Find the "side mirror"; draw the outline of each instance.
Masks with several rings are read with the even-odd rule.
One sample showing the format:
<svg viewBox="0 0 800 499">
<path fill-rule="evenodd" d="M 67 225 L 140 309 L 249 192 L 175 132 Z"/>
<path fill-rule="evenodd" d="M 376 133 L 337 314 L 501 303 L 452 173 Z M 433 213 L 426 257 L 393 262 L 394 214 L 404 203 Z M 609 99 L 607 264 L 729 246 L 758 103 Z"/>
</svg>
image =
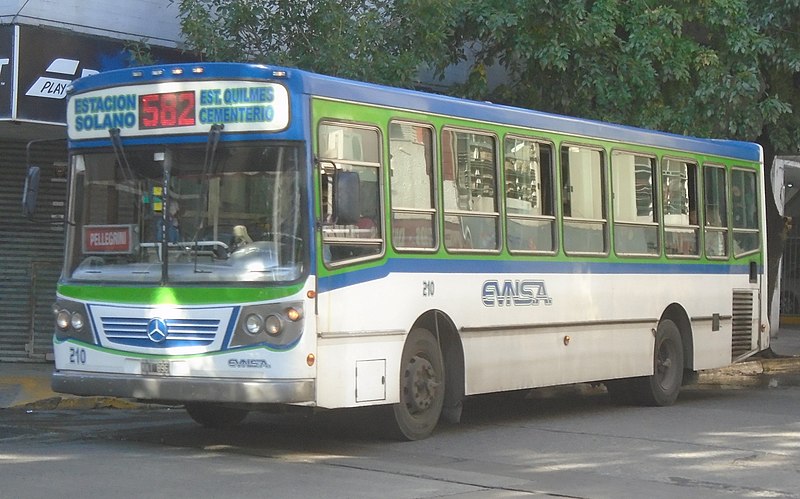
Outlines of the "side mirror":
<svg viewBox="0 0 800 499">
<path fill-rule="evenodd" d="M 30 219 L 35 214 L 39 187 L 40 171 L 40 167 L 36 166 L 30 166 L 27 171 L 22 199 L 23 214 Z"/>
<path fill-rule="evenodd" d="M 360 180 L 359 175 L 355 172 L 337 170 L 334 175 L 333 197 L 334 201 L 333 212 L 334 219 L 336 224 L 345 225 L 354 225 L 359 221 L 360 215 Z"/>
</svg>

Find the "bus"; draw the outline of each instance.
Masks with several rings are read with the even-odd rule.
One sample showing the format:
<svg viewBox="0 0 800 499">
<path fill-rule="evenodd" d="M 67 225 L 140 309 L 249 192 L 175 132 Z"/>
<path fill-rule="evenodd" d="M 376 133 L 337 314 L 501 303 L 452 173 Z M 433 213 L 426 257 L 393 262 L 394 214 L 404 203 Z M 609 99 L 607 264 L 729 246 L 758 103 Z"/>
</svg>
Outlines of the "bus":
<svg viewBox="0 0 800 499">
<path fill-rule="evenodd" d="M 758 144 L 690 137 L 329 77 L 296 69 L 253 64 L 199 63 L 114 70 L 80 79 L 69 87 L 67 111 L 69 163 L 65 259 L 55 305 L 53 390 L 63 393 L 184 405 L 194 421 L 211 428 L 238 425 L 250 411 L 290 406 L 325 409 L 380 406 L 395 436 L 412 440 L 428 437 L 440 421 L 458 422 L 466 396 L 585 382 L 603 383 L 615 400 L 658 406 L 670 405 L 698 371 L 732 364 L 768 347 L 763 152 Z"/>
</svg>

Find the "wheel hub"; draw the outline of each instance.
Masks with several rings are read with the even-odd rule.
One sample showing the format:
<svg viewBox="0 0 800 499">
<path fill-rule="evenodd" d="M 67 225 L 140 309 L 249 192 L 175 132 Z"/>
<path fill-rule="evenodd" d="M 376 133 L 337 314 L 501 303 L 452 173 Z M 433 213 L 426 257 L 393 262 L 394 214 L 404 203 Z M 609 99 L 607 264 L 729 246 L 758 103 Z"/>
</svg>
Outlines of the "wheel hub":
<svg viewBox="0 0 800 499">
<path fill-rule="evenodd" d="M 672 373 L 674 352 L 672 351 L 671 346 L 667 344 L 663 344 L 659 350 L 656 362 L 656 372 L 659 383 L 663 386 L 667 386 L 673 383 L 673 379 L 674 375 Z"/>
<path fill-rule="evenodd" d="M 410 361 L 406 373 L 408 380 L 408 389 L 406 393 L 406 403 L 410 410 L 414 413 L 422 412 L 430 408 L 436 397 L 436 391 L 439 384 L 433 365 L 426 359 L 415 355 Z"/>
</svg>

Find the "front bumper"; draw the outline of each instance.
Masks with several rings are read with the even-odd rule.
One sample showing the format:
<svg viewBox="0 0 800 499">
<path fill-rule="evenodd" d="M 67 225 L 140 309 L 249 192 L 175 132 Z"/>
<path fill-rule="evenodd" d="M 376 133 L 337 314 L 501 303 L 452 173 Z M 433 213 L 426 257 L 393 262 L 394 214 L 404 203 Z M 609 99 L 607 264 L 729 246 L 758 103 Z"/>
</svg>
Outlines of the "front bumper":
<svg viewBox="0 0 800 499">
<path fill-rule="evenodd" d="M 315 398 L 315 383 L 313 379 L 267 380 L 185 377 L 150 376 L 100 373 L 89 373 L 77 371 L 57 370 L 52 375 L 52 388 L 55 392 L 86 396 L 104 396 L 136 399 L 155 402 L 176 402 L 199 401 L 207 402 L 259 404 L 270 403 L 312 403 Z"/>
</svg>

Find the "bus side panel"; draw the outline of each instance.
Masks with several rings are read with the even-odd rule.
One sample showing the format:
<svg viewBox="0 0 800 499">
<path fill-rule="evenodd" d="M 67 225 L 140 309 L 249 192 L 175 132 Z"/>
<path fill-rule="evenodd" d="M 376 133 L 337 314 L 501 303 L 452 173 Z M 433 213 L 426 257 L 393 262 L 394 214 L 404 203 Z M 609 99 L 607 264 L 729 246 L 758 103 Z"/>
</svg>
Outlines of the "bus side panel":
<svg viewBox="0 0 800 499">
<path fill-rule="evenodd" d="M 318 343 L 317 384 L 317 406 L 327 408 L 350 407 L 398 403 L 399 399 L 399 364 L 405 336 L 401 335 L 387 336 L 321 338 Z"/>
<path fill-rule="evenodd" d="M 491 269 L 491 262 L 467 265 L 474 271 L 449 273 L 375 272 L 377 278 L 319 293 L 319 382 L 318 399 L 321 406 L 332 407 L 397 402 L 399 366 L 405 335 L 424 311 L 439 310 L 453 321 L 464 349 L 466 394 L 473 394 L 647 375 L 653 372 L 654 330 L 671 303 L 684 310 L 692 325 L 691 335 L 693 363 L 686 368 L 703 369 L 728 365 L 731 361 L 731 292 L 725 290 L 746 285 L 748 275 L 732 274 L 550 273 L 548 265 L 539 265 L 543 272 L 532 274 L 508 273 L 475 273 L 474 268 Z M 379 401 L 357 400 L 357 364 L 373 360 L 385 361 L 386 399 Z M 713 331 L 712 318 L 719 315 L 719 329 Z M 422 289 L 435 289 L 433 296 L 424 294 Z M 651 266 L 669 269 L 664 264 L 655 263 Z"/>
<path fill-rule="evenodd" d="M 426 311 L 436 306 L 431 297 L 424 297 L 422 290 L 423 275 L 410 273 L 384 273 L 379 269 L 366 271 L 367 277 L 354 273 L 352 281 L 363 281 L 326 290 L 327 281 L 322 283 L 323 291 L 318 293 L 318 369 L 317 402 L 320 407 L 346 407 L 395 403 L 399 401 L 400 360 L 406 336 L 416 319 Z M 384 397 L 362 396 L 365 390 L 378 391 L 379 374 L 386 392 Z M 342 281 L 349 281 L 352 276 L 346 276 Z M 385 372 L 378 374 L 378 368 Z"/>
<path fill-rule="evenodd" d="M 467 370 L 467 394 L 475 394 L 495 391 L 531 388 L 652 373 L 653 336 L 649 328 L 641 325 L 618 325 L 613 328 L 592 326 L 555 327 L 513 331 L 469 334 L 463 339 Z"/>
<path fill-rule="evenodd" d="M 695 369 L 725 366 L 731 363 L 731 293 L 709 290 L 724 290 L 747 281 L 747 275 L 731 274 L 639 274 L 620 266 L 620 273 L 591 273 L 520 275 L 507 275 L 495 280 L 487 276 L 465 277 L 446 281 L 453 293 L 484 285 L 482 302 L 471 306 L 445 309 L 462 329 L 465 357 L 467 394 L 648 375 L 653 371 L 654 333 L 659 321 L 670 305 L 677 305 L 697 327 L 684 333 L 692 340 L 693 363 L 686 367 Z M 515 296 L 515 282 L 542 282 L 547 296 L 532 306 L 525 304 L 524 296 Z M 717 331 L 712 331 L 711 320 L 715 315 L 723 318 Z M 472 297 L 462 296 L 461 303 L 475 301 Z M 497 290 L 504 288 L 509 291 L 495 297 Z M 501 283 L 488 289 L 486 284 Z"/>
<path fill-rule="evenodd" d="M 699 370 L 717 368 L 731 363 L 731 343 L 732 325 L 730 319 L 720 320 L 719 329 L 715 331 L 713 327 L 713 321 L 707 320 L 696 320 L 692 322 L 693 340 L 693 352 L 694 362 L 690 367 L 694 370 Z"/>
</svg>

